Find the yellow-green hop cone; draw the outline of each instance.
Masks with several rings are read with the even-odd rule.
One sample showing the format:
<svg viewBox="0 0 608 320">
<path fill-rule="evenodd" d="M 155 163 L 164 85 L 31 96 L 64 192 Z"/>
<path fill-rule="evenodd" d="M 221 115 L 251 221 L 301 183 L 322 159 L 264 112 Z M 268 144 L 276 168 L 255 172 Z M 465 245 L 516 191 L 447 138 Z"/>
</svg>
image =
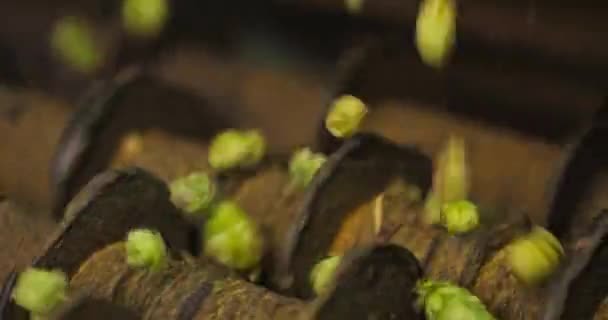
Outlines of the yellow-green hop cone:
<svg viewBox="0 0 608 320">
<path fill-rule="evenodd" d="M 419 296 L 419 303 L 423 305 L 427 320 L 493 320 L 495 319 L 487 310 L 483 303 L 475 296 L 466 289 L 447 282 L 437 282 L 426 280 L 419 283 L 416 289 Z"/>
<path fill-rule="evenodd" d="M 326 127 L 333 136 L 340 138 L 344 138 L 352 136 L 356 132 L 364 118 L 368 112 L 367 106 L 359 99 L 351 95 L 344 95 L 334 100 L 331 106 L 325 122 Z"/>
<path fill-rule="evenodd" d="M 352 15 L 357 15 L 361 13 L 363 11 L 364 5 L 365 0 L 344 0 L 345 7 L 348 13 Z"/>
<path fill-rule="evenodd" d="M 216 188 L 210 177 L 205 172 L 194 172 L 186 176 L 174 180 L 170 185 L 171 201 L 179 208 L 183 210 L 187 213 L 195 215 L 203 213 L 211 204 L 215 196 Z"/>
<path fill-rule="evenodd" d="M 78 71 L 84 73 L 89 73 L 93 72 L 101 66 L 104 58 L 104 53 L 102 48 L 95 40 L 95 36 L 89 24 L 83 19 L 76 17 L 69 16 L 64 17 L 57 21 L 52 32 L 51 39 L 51 46 L 55 55 L 66 64 Z"/>
<path fill-rule="evenodd" d="M 435 68 L 440 68 L 445 65 L 455 45 L 456 29 L 456 6 L 453 0 L 423 0 L 420 5 L 419 11 L 416 23 L 416 45 L 421 58 L 425 64 Z"/>
<path fill-rule="evenodd" d="M 559 240 L 550 232 L 544 228 L 539 226 L 534 226 L 529 236 L 532 239 L 538 243 L 542 242 L 548 247 L 552 248 L 554 252 L 558 252 L 560 256 L 564 255 L 564 250 Z"/>
<path fill-rule="evenodd" d="M 536 285 L 540 283 L 552 274 L 558 267 L 564 254 L 564 250 L 558 240 L 549 232 L 541 227 L 535 226 L 530 233 L 516 240 L 508 246 L 509 261 L 511 268 L 511 272 L 522 282 L 527 285 Z"/>
<path fill-rule="evenodd" d="M 466 200 L 461 200 L 459 201 L 454 201 L 444 204 L 441 213 L 441 224 L 447 229 L 448 233 L 452 235 L 466 233 L 471 231 L 478 227 L 480 222 L 477 206 L 471 202 Z"/>
<path fill-rule="evenodd" d="M 253 270 L 259 263 L 263 254 L 263 239 L 258 227 L 252 219 L 235 203 L 231 201 L 223 201 L 214 208 L 210 218 L 205 225 L 204 230 L 204 250 L 206 255 L 214 258 L 223 264 L 231 268 L 239 270 Z"/>
<path fill-rule="evenodd" d="M 63 272 L 55 270 L 46 270 L 34 268 L 28 268 L 18 276 L 17 281 L 12 293 L 12 298 L 16 304 L 31 312 L 32 314 L 41 316 L 49 314 L 63 302 L 66 298 L 68 283 L 67 277 Z"/>
<path fill-rule="evenodd" d="M 315 265 L 311 271 L 310 276 L 310 280 L 315 294 L 320 295 L 326 292 L 330 286 L 334 279 L 335 273 L 341 261 L 341 256 L 334 256 L 323 259 Z"/>
<path fill-rule="evenodd" d="M 122 13 L 123 26 L 129 34 L 131 34 L 142 37 L 149 37 L 158 35 L 164 27 L 169 17 L 169 5 L 167 0 L 123 0 Z"/>
<path fill-rule="evenodd" d="M 463 138 L 456 136 L 450 136 L 447 142 L 438 156 L 437 163 L 433 179 L 433 191 L 440 200 L 442 204 L 451 201 L 463 200 L 467 199 L 470 188 L 470 182 L 469 169 L 466 154 L 466 146 Z"/>
<path fill-rule="evenodd" d="M 164 241 L 162 237 L 158 232 L 146 229 L 136 229 L 128 232 L 126 243 L 127 264 L 132 267 L 143 268 L 149 269 L 151 271 L 158 271 L 166 265 L 167 261 L 167 249 Z"/>
<path fill-rule="evenodd" d="M 249 130 L 243 131 L 231 129 L 218 134 L 211 143 L 209 150 L 208 160 L 211 167 L 217 170 L 226 170 L 236 168 L 248 168 L 257 165 L 262 159 L 266 150 L 266 143 L 264 138 L 258 130 Z"/>
<path fill-rule="evenodd" d="M 429 191 L 426 198 L 425 202 L 424 213 L 423 218 L 425 223 L 430 225 L 437 224 L 441 224 L 441 203 L 436 195 L 431 191 Z"/>
<path fill-rule="evenodd" d="M 307 186 L 327 159 L 322 153 L 314 153 L 308 148 L 302 148 L 294 153 L 289 163 L 289 172 L 292 183 L 301 188 Z"/>
</svg>

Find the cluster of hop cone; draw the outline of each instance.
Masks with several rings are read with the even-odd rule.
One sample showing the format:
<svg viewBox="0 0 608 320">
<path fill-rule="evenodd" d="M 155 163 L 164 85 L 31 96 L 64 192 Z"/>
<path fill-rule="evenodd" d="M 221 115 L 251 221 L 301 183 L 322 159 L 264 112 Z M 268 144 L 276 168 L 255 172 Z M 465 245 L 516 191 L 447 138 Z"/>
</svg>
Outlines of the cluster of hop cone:
<svg viewBox="0 0 608 320">
<path fill-rule="evenodd" d="M 357 133 L 369 110 L 362 101 L 352 95 L 336 98 L 325 120 L 326 129 L 343 143 L 333 154 L 325 155 L 304 147 L 285 158 L 268 157 L 264 135 L 260 131 L 231 129 L 217 134 L 208 147 L 209 170 L 192 172 L 166 185 L 152 174 L 137 168 L 109 171 L 94 178 L 67 207 L 63 223 L 35 264 L 17 275 L 10 292 L 13 312 L 29 312 L 34 319 L 72 318 L 91 301 L 105 301 L 128 310 L 124 318 L 163 319 L 470 319 L 568 319 L 571 306 L 567 304 L 585 269 L 597 262 L 606 228 L 606 218 L 601 214 L 581 235 L 561 240 L 520 212 L 500 212 L 484 204 L 476 204 L 470 192 L 470 176 L 465 141 L 456 135 L 449 138 L 433 162 L 414 147 L 399 145 L 377 135 Z M 589 313 L 602 320 L 605 309 L 600 301 Z"/>
</svg>

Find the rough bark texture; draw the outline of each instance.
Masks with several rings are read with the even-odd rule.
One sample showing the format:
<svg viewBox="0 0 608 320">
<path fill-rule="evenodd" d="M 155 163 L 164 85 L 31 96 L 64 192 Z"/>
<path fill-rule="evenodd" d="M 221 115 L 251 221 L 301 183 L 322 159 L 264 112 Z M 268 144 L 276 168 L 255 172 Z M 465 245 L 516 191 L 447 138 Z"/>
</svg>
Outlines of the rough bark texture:
<svg viewBox="0 0 608 320">
<path fill-rule="evenodd" d="M 538 290 L 530 290 L 520 283 L 510 272 L 505 256 L 504 246 L 514 239 L 530 230 L 529 220 L 516 211 L 506 213 L 481 209 L 482 218 L 487 224 L 468 234 L 450 237 L 443 228 L 427 225 L 422 221 L 423 210 L 421 202 L 408 202 L 405 196 L 407 185 L 402 181 L 395 181 L 385 192 L 383 211 L 386 224 L 399 224 L 400 228 L 389 241 L 393 243 L 410 249 L 423 263 L 425 275 L 432 279 L 450 281 L 471 289 L 485 303 L 494 315 L 501 319 L 525 319 L 536 318 L 542 302 L 540 298 L 542 292 Z"/>
<path fill-rule="evenodd" d="M 111 245 L 97 252 L 84 262 L 70 281 L 71 290 L 90 292 L 90 297 L 108 301 L 133 311 L 145 319 L 174 319 L 178 320 L 197 319 L 275 319 L 279 320 L 298 319 L 316 319 L 320 320 L 339 319 L 419 319 L 420 315 L 414 306 L 414 286 L 421 275 L 421 270 L 414 256 L 408 251 L 396 246 L 390 246 L 362 249 L 348 254 L 337 272 L 336 282 L 330 291 L 314 302 L 310 306 L 299 300 L 282 296 L 238 278 L 226 269 L 209 261 L 195 261 L 191 259 L 171 260 L 166 268 L 154 273 L 139 269 L 131 269 L 126 263 L 124 243 L 120 242 Z"/>
<path fill-rule="evenodd" d="M 75 288 L 84 288 L 93 290 L 93 296 L 103 299 L 107 299 L 134 310 L 145 319 L 174 319 L 178 320 L 195 319 L 242 319 L 250 317 L 252 319 L 295 319 L 304 309 L 304 304 L 297 300 L 283 297 L 244 281 L 232 275 L 223 268 L 209 262 L 203 265 L 185 262 L 172 262 L 169 268 L 157 273 L 130 269 L 126 263 L 124 244 L 118 243 L 96 253 L 80 267 L 79 272 L 71 279 L 71 285 Z"/>
</svg>

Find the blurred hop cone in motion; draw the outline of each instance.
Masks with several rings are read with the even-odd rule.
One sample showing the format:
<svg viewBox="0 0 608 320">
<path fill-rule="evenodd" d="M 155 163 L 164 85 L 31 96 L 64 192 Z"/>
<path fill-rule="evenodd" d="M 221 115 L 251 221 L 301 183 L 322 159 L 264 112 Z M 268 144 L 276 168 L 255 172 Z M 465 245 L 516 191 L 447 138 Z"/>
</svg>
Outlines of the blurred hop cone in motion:
<svg viewBox="0 0 608 320">
<path fill-rule="evenodd" d="M 123 0 L 122 15 L 123 25 L 128 34 L 140 37 L 153 37 L 158 35 L 163 29 L 166 24 L 169 17 L 169 13 L 170 9 L 167 0 Z"/>
<path fill-rule="evenodd" d="M 456 6 L 453 0 L 425 0 L 421 2 L 416 25 L 416 45 L 421 58 L 424 63 L 434 68 L 440 68 L 445 65 L 452 51 L 455 44 L 456 24 Z"/>
<path fill-rule="evenodd" d="M 50 43 L 53 53 L 63 63 L 75 70 L 79 72 L 87 74 L 95 72 L 102 64 L 105 57 L 104 49 L 100 44 L 96 42 L 94 30 L 86 20 L 82 18 L 71 16 L 63 17 L 56 22 L 52 31 Z"/>
</svg>

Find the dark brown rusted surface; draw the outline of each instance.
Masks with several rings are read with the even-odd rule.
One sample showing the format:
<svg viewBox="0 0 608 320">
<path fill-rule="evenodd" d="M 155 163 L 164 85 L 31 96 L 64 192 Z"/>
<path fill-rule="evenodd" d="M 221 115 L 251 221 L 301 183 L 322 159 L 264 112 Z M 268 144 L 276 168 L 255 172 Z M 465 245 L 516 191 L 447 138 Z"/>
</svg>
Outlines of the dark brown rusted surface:
<svg viewBox="0 0 608 320">
<path fill-rule="evenodd" d="M 130 230 L 136 228 L 150 228 L 161 231 L 169 245 L 177 250 L 188 250 L 190 245 L 188 237 L 191 229 L 181 217 L 169 200 L 169 193 L 164 183 L 145 171 L 137 168 L 131 168 L 120 171 L 108 171 L 97 176 L 83 188 L 66 209 L 65 217 L 60 226 L 50 237 L 45 248 L 38 255 L 32 266 L 43 268 L 60 269 L 71 276 L 81 263 L 95 251 L 109 244 L 123 239 Z M 12 306 L 8 311 L 13 312 Z"/>
<path fill-rule="evenodd" d="M 568 149 L 552 194 L 552 205 L 549 218 L 549 229 L 561 238 L 566 238 L 577 232 L 577 229 L 586 229 L 598 213 L 608 207 L 608 203 L 604 196 L 608 180 L 606 174 L 608 167 L 608 155 L 605 150 L 605 142 L 608 135 L 608 127 L 605 122 L 599 121 L 592 126 L 576 141 Z"/>
<path fill-rule="evenodd" d="M 189 245 L 187 236 L 190 229 L 169 200 L 169 191 L 163 182 L 144 170 L 135 168 L 121 170 L 107 171 L 98 175 L 86 185 L 70 203 L 67 208 L 59 231 L 52 238 L 44 254 L 33 264 L 38 267 L 51 268 L 60 268 L 68 274 L 75 272 L 79 264 L 96 250 L 102 247 L 125 237 L 128 231 L 135 228 L 151 228 L 161 231 L 169 245 L 177 249 L 187 250 Z"/>
<path fill-rule="evenodd" d="M 549 288 L 549 294 L 543 315 L 542 320 L 573 319 L 592 319 L 595 314 L 600 311 L 601 304 L 608 294 L 608 282 L 606 278 L 606 262 L 608 258 L 608 247 L 606 243 L 606 235 L 608 235 L 608 212 L 604 210 L 596 216 L 593 222 L 584 231 L 579 229 L 579 234 L 568 249 L 567 260 L 559 274 Z"/>
<path fill-rule="evenodd" d="M 423 319 L 422 313 L 415 305 L 417 297 L 414 288 L 422 276 L 422 271 L 418 261 L 409 250 L 393 245 L 383 245 L 370 249 L 361 249 L 362 252 L 352 252 L 345 257 L 336 271 L 336 281 L 329 295 L 320 299 L 320 305 L 314 313 L 316 319 L 362 319 Z"/>
<path fill-rule="evenodd" d="M 310 297 L 312 293 L 308 279 L 308 275 L 313 266 L 328 253 L 342 222 L 350 212 L 360 204 L 367 202 L 380 193 L 394 176 L 401 176 L 411 180 L 414 184 L 419 185 L 424 195 L 431 182 L 432 164 L 430 159 L 419 153 L 416 149 L 406 146 L 398 146 L 378 136 L 372 135 L 357 135 L 346 142 L 339 151 L 331 155 L 326 163 L 312 181 L 302 203 L 297 209 L 297 215 L 291 226 L 284 251 L 279 253 L 279 265 L 276 276 L 275 285 L 284 289 L 290 288 L 295 295 L 302 297 Z"/>
<path fill-rule="evenodd" d="M 90 155 L 99 144 L 98 135 L 102 132 L 103 126 L 108 124 L 116 113 L 115 109 L 119 103 L 142 76 L 139 69 L 135 68 L 125 70 L 110 81 L 95 83 L 83 97 L 79 107 L 74 113 L 64 129 L 51 162 L 51 186 L 54 191 L 53 216 L 60 218 L 64 207 L 71 198 L 76 190 L 70 190 L 71 185 L 75 183 L 74 179 L 78 178 L 80 171 L 84 169 L 85 164 L 90 161 Z"/>
</svg>

